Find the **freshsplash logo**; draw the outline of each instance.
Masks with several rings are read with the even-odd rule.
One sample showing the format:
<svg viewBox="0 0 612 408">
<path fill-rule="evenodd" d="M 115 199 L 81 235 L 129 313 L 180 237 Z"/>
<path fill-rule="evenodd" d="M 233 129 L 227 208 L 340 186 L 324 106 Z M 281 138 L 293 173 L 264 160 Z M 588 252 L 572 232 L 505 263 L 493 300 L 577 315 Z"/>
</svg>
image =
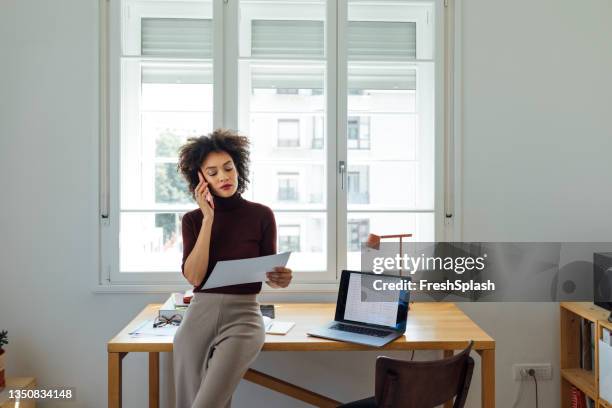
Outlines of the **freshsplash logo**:
<svg viewBox="0 0 612 408">
<path fill-rule="evenodd" d="M 467 271 L 480 271 L 484 270 L 486 266 L 485 262 L 487 254 L 476 257 L 446 257 L 426 256 L 422 253 L 421 256 L 415 257 L 405 254 L 401 256 L 398 254 L 393 257 L 375 257 L 373 260 L 373 267 L 372 271 L 377 274 L 381 274 L 387 271 L 400 270 L 406 271 L 413 275 L 420 270 L 454 271 L 456 273 L 461 275 Z"/>
</svg>

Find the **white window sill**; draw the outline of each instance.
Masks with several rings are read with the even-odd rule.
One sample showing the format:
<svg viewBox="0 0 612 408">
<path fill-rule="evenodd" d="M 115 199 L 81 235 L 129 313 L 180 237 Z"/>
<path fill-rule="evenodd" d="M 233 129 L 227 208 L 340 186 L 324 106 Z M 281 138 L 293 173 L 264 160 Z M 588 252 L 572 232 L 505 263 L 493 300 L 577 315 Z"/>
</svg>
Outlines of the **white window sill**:
<svg viewBox="0 0 612 408">
<path fill-rule="evenodd" d="M 295 283 L 284 289 L 273 289 L 264 284 L 259 297 L 259 302 L 335 302 L 337 297 L 338 283 Z M 156 285 L 134 284 L 111 284 L 107 285 L 95 285 L 92 289 L 92 293 L 103 294 L 113 294 L 122 293 L 145 294 L 182 292 L 190 288 L 190 286 L 175 284 Z"/>
</svg>

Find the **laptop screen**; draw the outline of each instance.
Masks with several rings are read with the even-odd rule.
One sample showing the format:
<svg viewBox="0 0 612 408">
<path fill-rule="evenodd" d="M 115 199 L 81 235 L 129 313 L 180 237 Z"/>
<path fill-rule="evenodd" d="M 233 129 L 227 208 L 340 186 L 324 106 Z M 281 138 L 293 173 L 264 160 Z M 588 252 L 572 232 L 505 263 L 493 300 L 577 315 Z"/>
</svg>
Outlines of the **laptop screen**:
<svg viewBox="0 0 612 408">
<path fill-rule="evenodd" d="M 400 330 L 405 329 L 407 315 L 408 297 L 408 291 L 402 290 L 375 290 L 381 288 L 383 283 L 399 284 L 409 279 L 397 276 L 381 275 L 359 272 L 343 271 L 336 313 L 336 320 L 357 323 L 362 323 Z"/>
</svg>

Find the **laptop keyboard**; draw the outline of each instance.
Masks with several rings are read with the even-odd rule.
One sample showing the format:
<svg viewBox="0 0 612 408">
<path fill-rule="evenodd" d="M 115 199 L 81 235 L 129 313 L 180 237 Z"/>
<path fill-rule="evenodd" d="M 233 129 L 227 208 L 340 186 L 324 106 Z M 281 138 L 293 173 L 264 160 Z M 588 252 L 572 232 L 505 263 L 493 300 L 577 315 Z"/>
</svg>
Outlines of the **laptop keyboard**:
<svg viewBox="0 0 612 408">
<path fill-rule="evenodd" d="M 330 329 L 348 332 L 379 337 L 385 337 L 393 332 L 369 328 L 356 326 L 339 323 L 337 323 L 330 327 Z"/>
</svg>

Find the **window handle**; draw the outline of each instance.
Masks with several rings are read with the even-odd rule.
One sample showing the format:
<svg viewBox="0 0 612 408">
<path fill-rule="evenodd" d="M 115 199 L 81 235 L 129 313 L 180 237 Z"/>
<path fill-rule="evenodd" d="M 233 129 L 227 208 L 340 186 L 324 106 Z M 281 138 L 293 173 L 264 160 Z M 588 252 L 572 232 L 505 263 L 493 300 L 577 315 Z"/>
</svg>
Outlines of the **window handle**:
<svg viewBox="0 0 612 408">
<path fill-rule="evenodd" d="M 338 171 L 340 175 L 341 181 L 341 190 L 344 190 L 344 181 L 346 170 L 346 166 L 345 161 L 339 161 L 339 164 Z"/>
</svg>

